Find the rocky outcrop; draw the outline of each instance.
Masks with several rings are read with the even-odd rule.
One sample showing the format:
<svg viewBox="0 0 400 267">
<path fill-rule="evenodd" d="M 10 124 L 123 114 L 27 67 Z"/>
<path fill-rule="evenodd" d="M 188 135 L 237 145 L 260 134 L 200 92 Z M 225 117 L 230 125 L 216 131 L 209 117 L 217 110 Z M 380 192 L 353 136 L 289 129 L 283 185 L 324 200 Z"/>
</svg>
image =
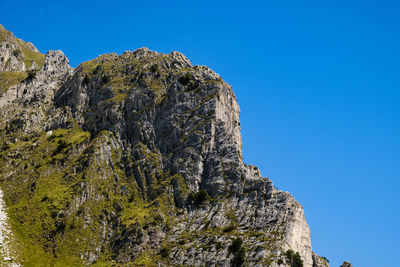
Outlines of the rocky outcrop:
<svg viewBox="0 0 400 267">
<path fill-rule="evenodd" d="M 325 258 L 318 255 L 314 253 L 313 254 L 312 256 L 313 260 L 313 267 L 329 267 L 328 260 Z"/>
<path fill-rule="evenodd" d="M 353 267 L 353 266 L 350 262 L 346 261 L 344 261 L 344 263 L 339 267 Z"/>
<path fill-rule="evenodd" d="M 39 254 L 50 264 L 63 260 L 71 264 L 114 263 L 143 265 L 226 266 L 240 266 L 246 264 L 253 266 L 327 266 L 327 262 L 312 253 L 309 228 L 302 207 L 289 193 L 277 190 L 268 178 L 262 177 L 257 167 L 243 164 L 239 116 L 240 110 L 231 86 L 224 82 L 220 76 L 205 66 L 195 66 L 181 53 L 162 54 L 143 48 L 121 54 L 107 54 L 81 64 L 74 71 L 69 67 L 67 58 L 59 51 L 48 51 L 41 68 L 13 86 L 3 87 L 0 102 L 1 135 L 3 142 L 0 156 L 1 182 L 11 209 L 18 214 L 12 222 L 23 230 L 32 244 L 40 244 Z"/>
<path fill-rule="evenodd" d="M 61 51 L 49 51 L 46 55 L 43 67 L 40 71 L 35 72 L 31 77 L 27 77 L 21 82 L 9 88 L 2 95 L 0 99 L 0 107 L 4 107 L 16 100 L 26 106 L 29 106 L 33 100 L 33 102 L 39 100 L 42 102 L 50 103 L 52 101 L 54 93 L 59 87 L 63 79 L 72 69 L 69 65 L 69 61 Z"/>
<path fill-rule="evenodd" d="M 12 33 L 4 29 L 4 28 L 0 23 L 0 72 L 18 72 L 22 71 L 38 69 L 40 65 L 42 65 L 44 57 L 36 48 L 32 43 L 25 42 L 20 39 L 16 38 Z"/>
</svg>

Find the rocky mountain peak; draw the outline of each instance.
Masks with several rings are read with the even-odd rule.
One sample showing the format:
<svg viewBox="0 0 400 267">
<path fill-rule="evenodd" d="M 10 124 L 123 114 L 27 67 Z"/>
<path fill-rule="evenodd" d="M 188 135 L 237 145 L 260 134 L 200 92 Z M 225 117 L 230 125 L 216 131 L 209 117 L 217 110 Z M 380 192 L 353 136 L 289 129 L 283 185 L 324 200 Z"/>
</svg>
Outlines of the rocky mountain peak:
<svg viewBox="0 0 400 267">
<path fill-rule="evenodd" d="M 20 237 L 20 245 L 28 250 L 33 248 L 28 244 L 37 244 L 35 251 L 42 262 L 51 265 L 65 261 L 73 265 L 100 263 L 109 264 L 129 264 L 145 266 L 241 266 L 245 264 L 253 266 L 327 266 L 327 261 L 312 252 L 309 228 L 302 207 L 289 193 L 277 190 L 269 179 L 262 176 L 257 166 L 243 164 L 239 116 L 240 110 L 231 86 L 222 80 L 220 76 L 206 66 L 194 66 L 183 54 L 176 52 L 165 54 L 141 48 L 131 52 L 105 54 L 81 64 L 75 69 L 70 68 L 68 60 L 61 51 L 49 51 L 43 59 L 42 68 L 9 86 L 3 86 L 0 98 L 0 126 L 1 132 L 0 179 L 10 211 L 17 215 L 10 225 L 15 225 L 28 237 L 29 243 Z M 30 261 L 23 251 L 22 261 Z M 10 71 L 3 68 L 2 75 Z"/>
<path fill-rule="evenodd" d="M 42 71 L 46 73 L 48 75 L 63 75 L 68 72 L 72 70 L 72 69 L 69 64 L 69 60 L 64 54 L 61 50 L 53 51 L 51 50 L 47 52 L 43 66 Z"/>
</svg>

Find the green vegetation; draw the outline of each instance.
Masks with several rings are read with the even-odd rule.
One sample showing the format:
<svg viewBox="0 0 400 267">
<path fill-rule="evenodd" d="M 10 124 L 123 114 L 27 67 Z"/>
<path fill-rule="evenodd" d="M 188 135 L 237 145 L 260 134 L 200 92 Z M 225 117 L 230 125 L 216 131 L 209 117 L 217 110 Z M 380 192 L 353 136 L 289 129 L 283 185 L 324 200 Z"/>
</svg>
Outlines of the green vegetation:
<svg viewBox="0 0 400 267">
<path fill-rule="evenodd" d="M 186 86 L 187 85 L 191 83 L 194 79 L 193 75 L 189 72 L 187 72 L 179 78 L 179 82 L 184 85 Z"/>
<path fill-rule="evenodd" d="M 170 248 L 164 247 L 162 249 L 161 247 L 160 253 L 161 257 L 166 258 L 168 257 L 170 252 L 169 249 Z"/>
<path fill-rule="evenodd" d="M 186 86 L 188 88 L 187 91 L 192 91 L 197 89 L 199 85 L 195 78 L 191 72 L 186 72 L 184 75 L 180 76 L 178 80 L 181 84 Z"/>
<path fill-rule="evenodd" d="M 88 234 L 89 229 L 85 230 L 80 226 L 84 221 L 77 220 L 73 217 L 69 217 L 65 214 L 70 204 L 76 189 L 76 183 L 79 176 L 72 179 L 71 173 L 66 166 L 72 166 L 79 155 L 73 151 L 90 140 L 90 134 L 77 128 L 55 130 L 52 135 L 48 136 L 44 133 L 37 134 L 24 138 L 20 141 L 3 146 L 8 149 L 0 151 L 0 166 L 6 174 L 11 170 L 18 170 L 10 179 L 2 178 L 3 187 L 7 188 L 5 196 L 8 205 L 11 226 L 20 246 L 21 260 L 27 266 L 38 266 L 38 263 L 48 266 L 53 265 L 75 265 L 80 262 L 79 256 L 84 246 L 82 243 L 74 244 L 76 239 Z M 68 247 L 69 253 L 65 253 L 65 247 Z M 55 253 L 57 258 L 52 257 Z"/>
<path fill-rule="evenodd" d="M 155 64 L 150 67 L 150 71 L 154 73 L 158 71 L 158 66 Z"/>
<path fill-rule="evenodd" d="M 17 170 L 10 179 L 2 176 L 1 181 L 4 187 L 8 189 L 5 195 L 10 211 L 11 225 L 21 247 L 21 262 L 28 266 L 37 266 L 41 264 L 48 266 L 77 266 L 82 264 L 81 254 L 85 253 L 98 253 L 98 247 L 106 249 L 102 235 L 106 226 L 111 230 L 111 216 L 117 216 L 121 225 L 119 229 L 130 229 L 130 231 L 152 231 L 156 228 L 168 230 L 173 221 L 173 216 L 176 212 L 173 195 L 166 188 L 176 184 L 182 192 L 188 192 L 183 176 L 179 174 L 162 173 L 160 156 L 141 143 L 134 147 L 142 158 L 132 164 L 142 170 L 144 184 L 142 189 L 131 177 L 127 177 L 121 163 L 123 151 L 112 145 L 116 142 L 110 140 L 114 137 L 110 132 L 102 131 L 96 136 L 92 136 L 78 127 L 74 122 L 70 123 L 74 128 L 53 130 L 52 134 L 41 133 L 25 136 L 19 131 L 18 121 L 9 136 L 14 142 L 3 138 L 0 144 L 0 166 L 5 174 Z M 142 254 L 135 263 L 154 267 L 155 259 L 163 260 L 149 254 Z M 105 250 L 95 266 L 106 266 L 113 258 L 113 254 Z M 146 183 L 144 169 L 155 171 L 151 173 L 153 182 Z M 162 253 L 164 257 L 170 248 L 166 242 Z M 107 159 L 108 146 L 111 150 L 111 164 Z M 90 224 L 86 223 L 90 217 Z"/>
<path fill-rule="evenodd" d="M 13 37 L 12 33 L 4 29 L 4 27 L 0 25 L 0 42 L 2 42 L 6 40 L 16 40 L 16 42 L 19 48 L 13 51 L 14 56 L 19 57 L 22 53 L 23 55 L 25 60 L 25 64 L 28 70 L 32 64 L 32 60 L 41 67 L 42 67 L 45 59 L 45 55 L 44 55 L 39 52 L 34 51 L 23 41 L 17 38 Z"/>
<path fill-rule="evenodd" d="M 325 257 L 321 256 L 322 260 L 323 258 L 328 264 L 329 262 L 329 260 Z"/>
<path fill-rule="evenodd" d="M 33 62 L 35 62 L 41 69 L 44 64 L 45 58 L 45 55 L 40 53 L 40 52 L 33 51 L 32 49 L 27 46 L 25 42 L 19 39 L 17 39 L 17 42 L 21 51 L 24 56 L 24 63 L 27 69 L 31 68 Z"/>
<path fill-rule="evenodd" d="M 152 267 L 156 267 L 157 265 L 157 260 L 159 260 L 158 256 L 157 258 L 157 255 L 152 255 L 148 253 L 150 252 L 145 252 L 141 254 L 136 258 L 133 264 L 133 266 L 139 266 Z"/>
<path fill-rule="evenodd" d="M 89 81 L 92 79 L 97 79 L 102 81 L 102 87 L 98 90 L 103 90 L 110 86 L 114 94 L 111 100 L 118 103 L 126 99 L 134 82 L 138 83 L 142 86 L 147 88 L 155 93 L 156 101 L 161 98 L 165 93 L 164 83 L 162 77 L 158 76 L 153 76 L 160 72 L 157 65 L 153 64 L 146 72 L 137 70 L 143 67 L 145 63 L 138 60 L 129 54 L 124 54 L 118 57 L 114 54 L 105 54 L 93 60 L 81 64 L 80 67 L 81 68 L 84 81 Z"/>
<path fill-rule="evenodd" d="M 235 225 L 230 225 L 228 226 L 223 229 L 223 232 L 227 233 L 231 232 L 237 228 L 237 226 Z"/>
<path fill-rule="evenodd" d="M 22 54 L 21 50 L 17 49 L 13 51 L 13 55 L 16 57 L 18 57 Z"/>
<path fill-rule="evenodd" d="M 12 51 L 12 55 L 24 61 L 26 69 L 30 69 L 34 61 L 39 67 L 39 70 L 43 65 L 45 60 L 45 56 L 39 52 L 34 51 L 30 48 L 28 44 L 21 40 L 17 38 L 13 37 L 12 33 L 6 30 L 0 25 L 0 42 L 7 40 L 18 47 Z M 8 71 L 0 73 L 0 93 L 3 93 L 8 88 L 17 84 L 21 82 L 27 78 L 33 78 L 37 70 L 27 71 L 28 72 L 20 71 Z M 9 64 L 10 60 L 8 59 L 5 64 L 6 68 Z"/>
<path fill-rule="evenodd" d="M 285 256 L 287 260 L 287 263 L 290 264 L 291 267 L 303 267 L 303 260 L 301 258 L 300 254 L 297 252 L 292 251 L 294 250 L 288 250 L 287 252 L 286 250 Z"/>
<path fill-rule="evenodd" d="M 11 36 L 12 35 L 11 32 L 8 31 L 4 29 L 4 28 L 0 23 L 0 42 L 4 42 L 2 41 L 9 39 Z"/>
<path fill-rule="evenodd" d="M 243 243 L 243 240 L 241 238 L 237 238 L 237 240 L 236 238 L 228 248 L 228 252 L 234 254 L 240 249 Z"/>
<path fill-rule="evenodd" d="M 189 193 L 189 201 L 190 201 L 196 206 L 198 206 L 202 204 L 207 200 L 209 199 L 209 196 L 206 190 L 203 189 L 195 193 L 192 193 L 194 192 Z"/>
<path fill-rule="evenodd" d="M 151 206 L 146 202 L 139 198 L 135 201 L 127 204 L 121 212 L 121 218 L 123 222 L 127 225 L 133 225 L 138 222 L 141 226 L 145 226 L 147 222 L 148 222 L 154 225 L 159 225 L 163 220 L 159 220 L 159 208 L 155 205 Z"/>
<path fill-rule="evenodd" d="M 21 82 L 28 77 L 26 72 L 0 72 L 0 93 L 3 93 L 8 88 L 17 84 Z"/>
<path fill-rule="evenodd" d="M 114 99 L 117 103 L 123 100 L 127 97 L 133 77 L 134 76 L 128 75 L 124 72 L 124 68 L 126 65 L 121 62 L 117 62 L 116 58 L 112 55 L 106 54 L 99 57 L 95 59 L 81 64 L 82 74 L 84 77 L 84 82 L 88 83 L 92 78 L 97 77 L 102 81 L 103 85 L 99 90 L 103 90 L 111 85 L 112 90 L 114 93 Z"/>
<path fill-rule="evenodd" d="M 242 266 L 245 260 L 245 250 L 242 246 L 243 242 L 241 238 L 236 238 L 228 248 L 228 252 L 234 255 L 234 257 L 231 262 L 232 266 L 236 267 L 237 266 Z"/>
<path fill-rule="evenodd" d="M 29 69 L 31 70 L 27 70 L 27 79 L 34 79 L 36 77 L 38 70 L 36 69 Z"/>
</svg>

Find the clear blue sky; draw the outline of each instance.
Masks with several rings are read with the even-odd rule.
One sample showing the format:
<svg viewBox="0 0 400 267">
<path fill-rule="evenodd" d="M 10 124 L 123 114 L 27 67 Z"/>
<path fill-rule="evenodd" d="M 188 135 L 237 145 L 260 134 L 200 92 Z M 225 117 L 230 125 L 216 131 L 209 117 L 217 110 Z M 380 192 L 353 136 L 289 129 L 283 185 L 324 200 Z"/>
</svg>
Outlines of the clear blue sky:
<svg viewBox="0 0 400 267">
<path fill-rule="evenodd" d="M 398 1 L 288 1 L 282 0 L 266 1 L 21 1 L 0 0 L 0 23 L 24 40 L 31 41 L 42 51 L 62 49 L 69 58 L 73 66 L 104 53 L 131 50 L 145 46 L 160 52 L 181 51 L 195 64 L 208 65 L 233 86 L 241 108 L 241 120 L 245 163 L 259 165 L 263 175 L 271 178 L 279 189 L 291 192 L 304 207 L 311 228 L 313 249 L 330 260 L 333 267 L 348 259 L 357 267 L 399 266 L 400 212 L 399 204 L 400 170 L 400 5 Z"/>
</svg>

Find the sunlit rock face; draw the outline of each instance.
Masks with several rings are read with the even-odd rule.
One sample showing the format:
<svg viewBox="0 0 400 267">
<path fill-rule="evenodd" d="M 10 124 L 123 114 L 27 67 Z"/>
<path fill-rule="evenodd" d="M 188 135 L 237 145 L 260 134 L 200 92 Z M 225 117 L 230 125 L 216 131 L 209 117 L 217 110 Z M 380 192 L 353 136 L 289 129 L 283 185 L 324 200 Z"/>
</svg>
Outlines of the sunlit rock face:
<svg viewBox="0 0 400 267">
<path fill-rule="evenodd" d="M 72 69 L 62 51 L 49 51 L 37 65 L 31 64 L 33 71 L 16 61 L 6 67 L 0 64 L 1 73 L 20 72 L 24 75 L 10 83 L 2 83 L 0 101 L 1 150 L 0 155 L 1 185 L 12 216 L 10 224 L 19 229 L 20 262 L 85 264 L 102 263 L 172 266 L 328 266 L 326 261 L 312 252 L 309 229 L 302 206 L 288 193 L 277 190 L 268 178 L 262 177 L 257 167 L 243 164 L 239 116 L 240 110 L 231 86 L 223 81 L 220 76 L 205 66 L 194 66 L 182 53 L 163 54 L 142 48 L 121 54 L 106 54 Z M 1 47 L 10 39 L 4 39 L 0 46 L 0 55 L 7 59 L 12 57 L 7 49 Z M 35 251 L 36 258 L 29 258 L 28 249 Z M 30 44 L 31 51 L 39 52 Z"/>
</svg>

